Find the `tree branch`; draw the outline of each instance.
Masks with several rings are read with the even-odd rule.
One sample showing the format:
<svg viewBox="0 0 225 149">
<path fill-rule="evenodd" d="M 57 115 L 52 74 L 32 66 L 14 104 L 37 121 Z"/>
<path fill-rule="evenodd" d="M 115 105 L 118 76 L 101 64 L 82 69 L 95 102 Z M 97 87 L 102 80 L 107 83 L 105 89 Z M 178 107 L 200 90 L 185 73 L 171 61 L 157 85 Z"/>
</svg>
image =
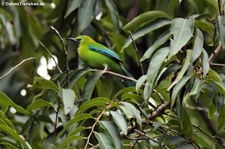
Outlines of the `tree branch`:
<svg viewBox="0 0 225 149">
<path fill-rule="evenodd" d="M 103 73 L 105 73 L 113 75 L 124 79 L 133 81 L 133 82 L 137 83 L 137 80 L 131 77 L 125 76 L 126 75 L 121 75 L 121 74 L 110 71 L 106 70 L 105 69 Z M 90 69 L 93 71 L 99 71 L 99 69 Z"/>
<path fill-rule="evenodd" d="M 58 36 L 61 42 L 64 52 L 66 61 L 66 65 L 67 79 L 67 88 L 69 88 L 69 83 L 70 85 L 69 80 L 69 64 L 68 60 L 69 62 L 68 57 L 68 53 L 64 43 L 64 41 L 60 34 L 57 30 L 57 29 L 52 26 L 51 27 L 51 28 Z"/>
<path fill-rule="evenodd" d="M 154 111 L 153 112 L 148 118 L 149 120 L 153 120 L 164 113 L 164 111 L 170 107 L 171 101 L 167 101 L 167 102 L 162 104 Z"/>
<path fill-rule="evenodd" d="M 222 43 L 220 41 L 219 44 L 217 47 L 210 56 L 209 60 L 208 61 L 208 62 L 211 66 L 211 62 L 212 64 L 216 58 L 217 58 L 219 54 L 223 49 Z"/>
<path fill-rule="evenodd" d="M 25 62 L 31 60 L 36 60 L 36 58 L 32 57 L 25 59 L 20 62 L 20 63 L 13 67 L 6 73 L 2 76 L 0 76 L 0 80 L 7 76 L 7 75 L 17 68 Z"/>
</svg>

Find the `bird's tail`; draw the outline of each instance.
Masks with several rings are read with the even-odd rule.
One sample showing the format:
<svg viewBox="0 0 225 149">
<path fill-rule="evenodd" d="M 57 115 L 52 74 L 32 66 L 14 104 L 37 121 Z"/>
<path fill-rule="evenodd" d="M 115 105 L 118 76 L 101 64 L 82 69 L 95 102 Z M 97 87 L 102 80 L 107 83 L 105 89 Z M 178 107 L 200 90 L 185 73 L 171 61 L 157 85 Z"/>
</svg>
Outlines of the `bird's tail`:
<svg viewBox="0 0 225 149">
<path fill-rule="evenodd" d="M 135 82 L 131 80 L 125 79 L 124 82 L 126 86 L 130 87 L 135 86 Z M 122 69 L 123 70 L 125 75 L 130 78 L 134 78 L 132 74 L 128 72 L 122 64 L 120 64 Z"/>
</svg>

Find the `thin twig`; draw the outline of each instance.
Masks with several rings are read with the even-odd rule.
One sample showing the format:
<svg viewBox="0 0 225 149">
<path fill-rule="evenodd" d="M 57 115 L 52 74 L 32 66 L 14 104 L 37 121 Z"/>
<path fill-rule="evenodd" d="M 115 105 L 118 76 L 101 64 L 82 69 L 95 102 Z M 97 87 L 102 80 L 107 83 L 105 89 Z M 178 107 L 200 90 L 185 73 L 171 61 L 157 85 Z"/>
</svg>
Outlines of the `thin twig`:
<svg viewBox="0 0 225 149">
<path fill-rule="evenodd" d="M 13 67 L 6 73 L 2 76 L 1 75 L 0 80 L 4 78 L 5 77 L 14 70 L 25 62 L 28 61 L 32 60 L 36 60 L 36 58 L 32 57 L 25 59 L 20 62 L 20 63 Z"/>
<path fill-rule="evenodd" d="M 106 109 L 108 109 L 112 106 L 109 104 L 100 114 L 97 118 L 94 124 L 92 125 L 91 130 L 87 138 L 86 145 L 85 143 L 84 149 L 86 149 L 90 143 L 90 140 L 95 128 L 95 127 L 98 123 L 103 114 L 105 113 Z"/>
<path fill-rule="evenodd" d="M 225 64 L 215 63 L 210 63 L 211 66 L 221 67 L 225 67 Z"/>
<path fill-rule="evenodd" d="M 118 73 L 112 72 L 113 71 L 104 70 L 103 74 L 104 73 L 105 73 L 113 75 L 127 80 L 130 80 L 136 83 L 137 81 L 137 80 L 131 77 L 128 77 L 124 75 L 122 75 Z M 93 71 L 100 71 L 97 69 L 90 69 Z"/>
<path fill-rule="evenodd" d="M 141 64 L 140 58 L 141 58 L 139 53 L 138 50 L 138 49 L 134 40 L 131 32 L 129 32 L 130 36 L 131 39 L 136 52 L 137 53 L 139 65 L 141 69 L 142 75 L 144 75 L 144 71 L 142 63 Z"/>
<path fill-rule="evenodd" d="M 209 60 L 208 61 L 209 64 L 213 63 L 213 62 L 219 54 L 223 49 L 222 43 L 220 41 L 219 44 L 217 47 L 210 56 Z"/>
<path fill-rule="evenodd" d="M 62 71 L 58 65 L 58 64 L 53 56 L 46 46 L 40 41 L 39 40 L 39 44 L 46 50 L 49 55 L 53 60 L 59 72 L 62 73 Z"/>
<path fill-rule="evenodd" d="M 55 30 L 55 32 L 58 36 L 61 42 L 64 52 L 66 61 L 66 65 L 67 79 L 67 86 L 69 89 L 69 83 L 70 85 L 69 80 L 69 66 L 68 57 L 68 53 L 64 43 L 64 41 L 60 34 L 57 30 L 57 29 L 52 26 L 51 27 L 51 28 L 54 32 Z"/>
</svg>

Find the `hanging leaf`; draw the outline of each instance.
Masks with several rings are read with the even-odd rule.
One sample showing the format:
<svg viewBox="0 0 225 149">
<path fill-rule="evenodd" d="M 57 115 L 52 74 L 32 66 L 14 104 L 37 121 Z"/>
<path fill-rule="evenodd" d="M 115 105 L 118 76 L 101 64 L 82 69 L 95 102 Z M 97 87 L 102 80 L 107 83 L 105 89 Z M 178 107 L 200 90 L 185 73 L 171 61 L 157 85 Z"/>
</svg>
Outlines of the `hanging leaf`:
<svg viewBox="0 0 225 149">
<path fill-rule="evenodd" d="M 150 97 L 152 93 L 155 82 L 159 73 L 159 71 L 169 52 L 169 48 L 167 47 L 165 47 L 161 49 L 156 52 L 153 57 L 149 65 L 149 67 L 147 73 L 147 81 L 145 85 L 144 92 L 144 97 L 146 103 Z"/>
<path fill-rule="evenodd" d="M 108 8 L 110 12 L 113 24 L 116 31 L 120 28 L 121 24 L 118 12 L 114 3 L 112 0 L 105 0 L 106 5 Z"/>
<path fill-rule="evenodd" d="M 89 100 L 91 97 L 94 90 L 95 86 L 97 82 L 103 74 L 105 72 L 100 70 L 99 71 L 95 73 L 90 77 L 88 79 L 84 87 L 83 92 L 81 99 L 83 102 Z"/>
<path fill-rule="evenodd" d="M 114 149 L 114 148 L 112 144 L 112 143 L 107 135 L 103 133 L 94 132 L 95 136 L 98 141 L 100 145 L 100 148 L 103 149 Z"/>
<path fill-rule="evenodd" d="M 187 50 L 187 54 L 185 60 L 185 61 L 181 70 L 178 74 L 178 76 L 176 78 L 167 90 L 169 91 L 175 84 L 177 84 L 178 81 L 182 78 L 183 78 L 184 75 L 190 65 L 190 63 L 192 52 L 191 50 Z"/>
<path fill-rule="evenodd" d="M 154 44 L 150 46 L 141 58 L 140 61 L 144 61 L 146 59 L 150 58 L 151 56 L 157 48 L 158 48 L 168 40 L 171 35 L 171 33 L 166 31 L 165 33 L 164 33 L 156 39 L 157 40 L 153 43 Z"/>
<path fill-rule="evenodd" d="M 114 121 L 117 125 L 122 131 L 124 135 L 127 135 L 127 128 L 128 130 L 127 124 L 124 118 L 121 113 L 121 111 L 120 113 L 117 109 L 117 111 L 110 111 L 110 113 Z"/>
<path fill-rule="evenodd" d="M 194 44 L 193 49 L 192 55 L 191 62 L 192 63 L 201 55 L 203 47 L 204 40 L 202 32 L 198 29 L 197 30 L 197 31 Z"/>
<path fill-rule="evenodd" d="M 173 37 L 171 40 L 170 45 L 170 52 L 168 58 L 169 59 L 180 51 L 182 47 L 186 45 L 189 40 L 190 40 L 193 35 L 194 25 L 194 19 L 192 18 L 187 19 L 179 18 L 175 18 L 172 22 L 171 28 L 170 30 Z"/>
<path fill-rule="evenodd" d="M 95 5 L 96 7 L 97 0 L 82 0 L 78 13 L 78 33 L 82 32 L 91 22 L 94 15 Z"/>
<path fill-rule="evenodd" d="M 73 108 L 74 106 L 74 102 L 76 97 L 74 91 L 70 89 L 66 89 L 62 88 L 61 90 L 60 88 L 59 97 L 63 100 L 64 110 L 65 115 L 69 113 Z"/>
<path fill-rule="evenodd" d="M 112 141 L 114 149 L 122 149 L 122 142 L 120 137 L 118 131 L 112 123 L 108 121 L 100 121 L 99 123 L 101 127 L 102 128 L 103 128 L 110 138 L 111 142 Z"/>
<path fill-rule="evenodd" d="M 69 0 L 68 7 L 64 17 L 65 18 L 69 15 L 75 10 L 79 7 L 82 1 L 83 0 Z"/>
</svg>

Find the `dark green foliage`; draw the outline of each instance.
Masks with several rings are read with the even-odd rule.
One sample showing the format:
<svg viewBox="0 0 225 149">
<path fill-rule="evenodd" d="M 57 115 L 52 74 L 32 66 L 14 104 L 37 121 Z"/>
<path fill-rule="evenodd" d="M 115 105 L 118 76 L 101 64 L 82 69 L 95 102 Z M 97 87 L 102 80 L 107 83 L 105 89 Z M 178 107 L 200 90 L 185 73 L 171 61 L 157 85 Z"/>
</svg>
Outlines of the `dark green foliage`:
<svg viewBox="0 0 225 149">
<path fill-rule="evenodd" d="M 20 148 L 24 149 L 35 148 L 92 148 L 111 149 L 183 148 L 224 148 L 225 136 L 225 93 L 224 60 L 225 54 L 223 50 L 225 41 L 224 8 L 224 0 L 133 0 L 127 1 L 105 0 L 51 0 L 45 1 L 35 0 L 31 2 L 46 4 L 42 6 L 9 6 L 9 2 L 2 1 L 0 9 L 0 126 L 0 148 Z M 114 73 L 109 70 L 99 70 L 87 67 L 77 59 L 76 45 L 66 41 L 67 38 L 76 36 L 81 34 L 85 34 L 91 36 L 97 41 L 116 51 L 130 72 L 135 78 L 123 76 Z M 47 69 L 50 80 L 45 79 L 36 71 L 44 64 L 43 59 L 49 61 L 52 57 L 56 57 L 57 68 Z M 127 80 L 134 82 L 135 87 L 127 87 L 121 82 Z"/>
</svg>

